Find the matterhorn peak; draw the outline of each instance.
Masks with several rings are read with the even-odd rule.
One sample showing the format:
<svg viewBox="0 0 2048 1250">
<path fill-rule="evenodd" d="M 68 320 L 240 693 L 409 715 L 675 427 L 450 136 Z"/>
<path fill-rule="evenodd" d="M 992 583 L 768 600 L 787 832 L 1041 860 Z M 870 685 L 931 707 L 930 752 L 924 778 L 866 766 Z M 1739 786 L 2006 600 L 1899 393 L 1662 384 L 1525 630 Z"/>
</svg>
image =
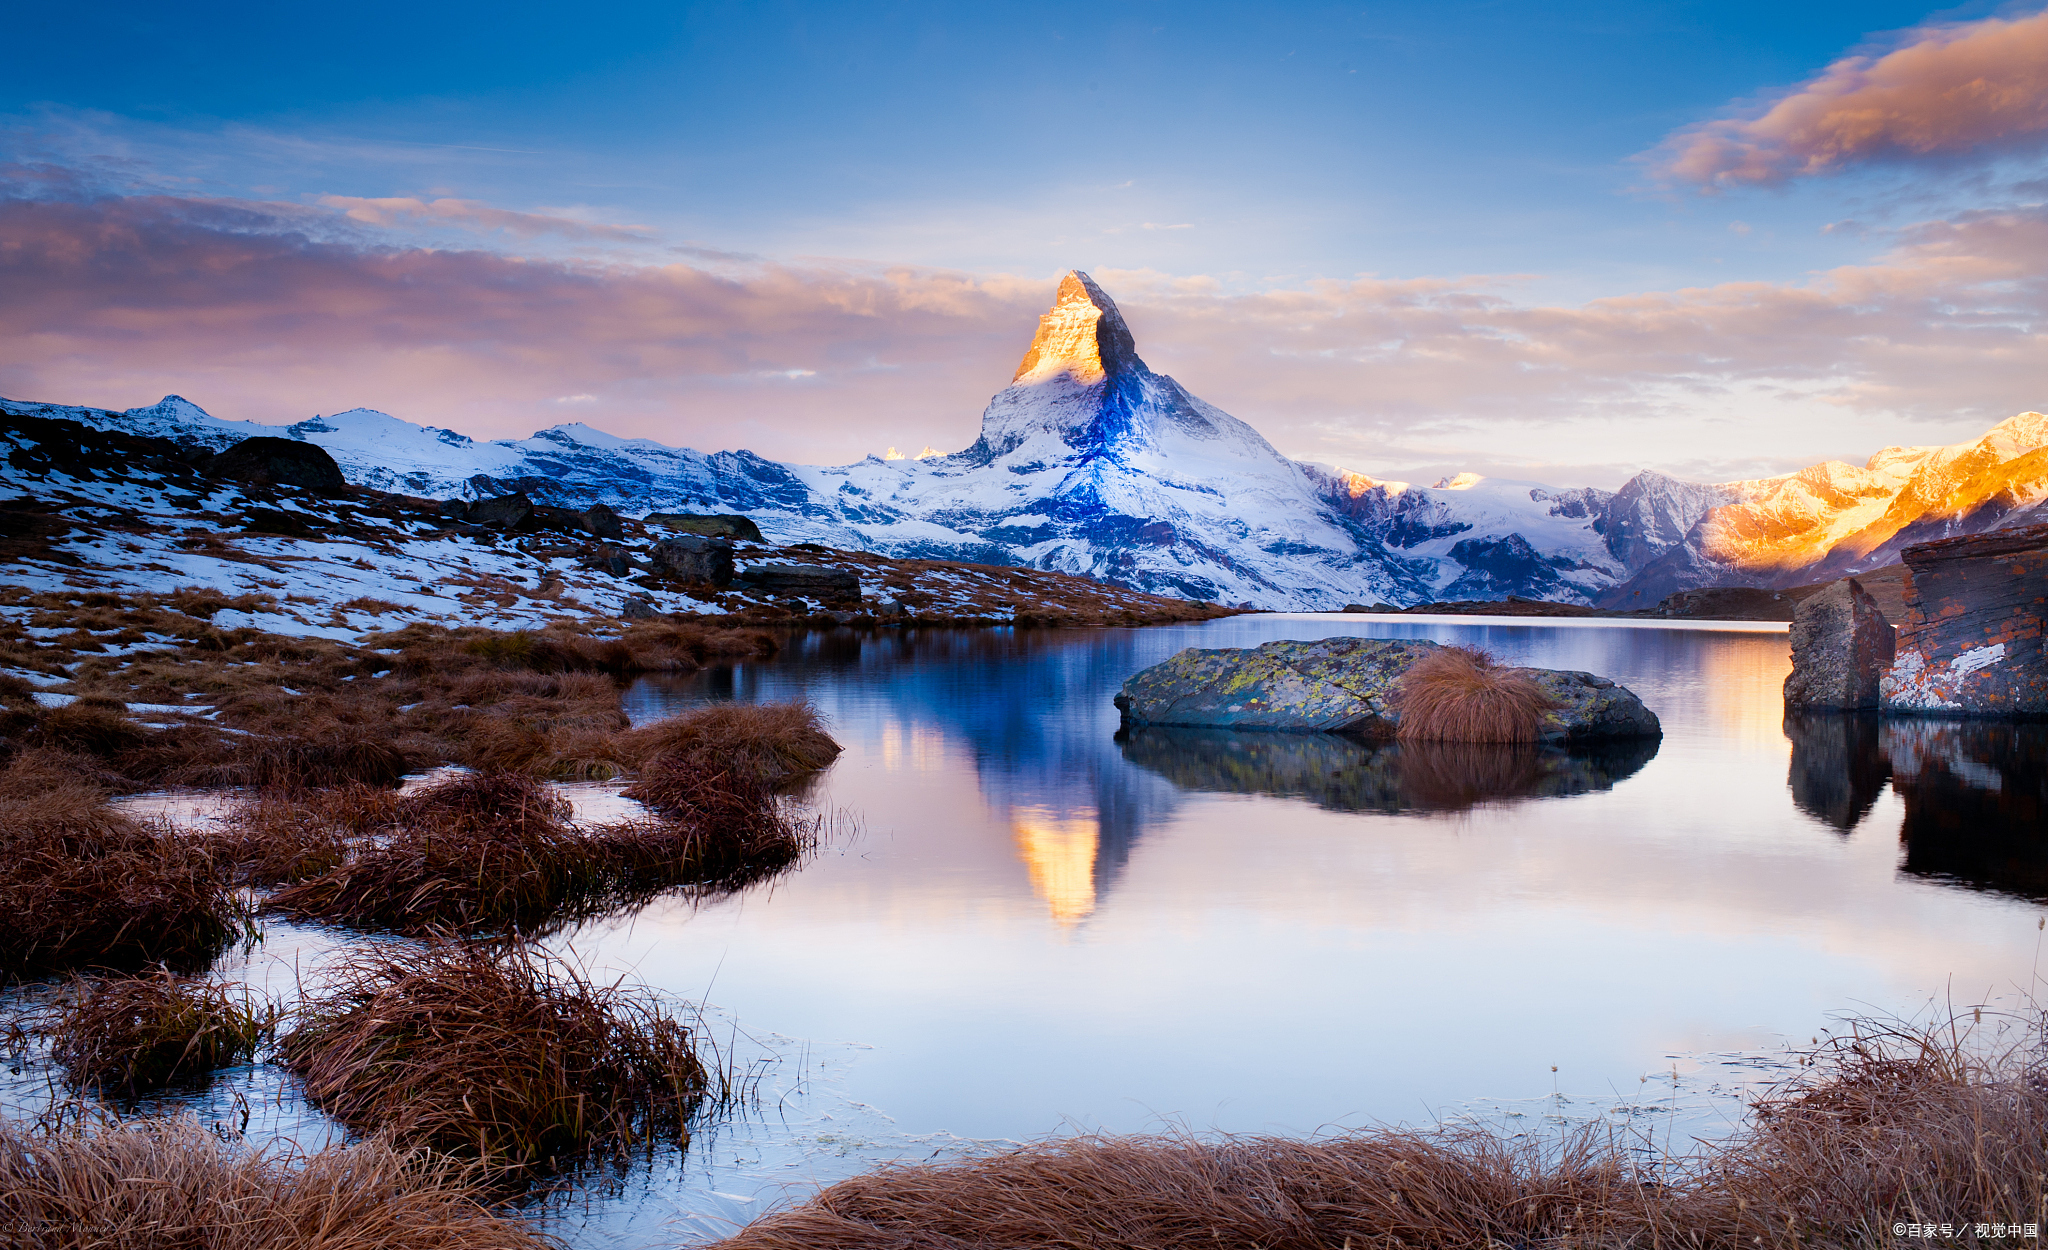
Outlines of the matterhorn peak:
<svg viewBox="0 0 2048 1250">
<path fill-rule="evenodd" d="M 1101 381 L 1106 376 L 1145 368 L 1135 351 L 1134 339 L 1115 304 L 1085 272 L 1072 269 L 1062 278 L 1053 308 L 1041 317 L 1037 333 L 1012 380 L 1013 385 L 1032 383 L 1063 375 L 1086 386 Z"/>
</svg>

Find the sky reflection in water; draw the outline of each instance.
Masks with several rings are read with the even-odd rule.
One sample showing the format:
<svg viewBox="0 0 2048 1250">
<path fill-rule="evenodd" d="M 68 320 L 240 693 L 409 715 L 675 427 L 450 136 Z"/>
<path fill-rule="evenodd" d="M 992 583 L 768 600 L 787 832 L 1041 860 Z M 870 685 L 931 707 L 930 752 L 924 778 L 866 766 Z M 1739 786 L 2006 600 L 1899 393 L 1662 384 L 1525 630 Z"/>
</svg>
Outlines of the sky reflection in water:
<svg viewBox="0 0 2048 1250">
<path fill-rule="evenodd" d="M 1813 1035 L 1839 1010 L 1916 1011 L 1947 995 L 1964 1004 L 2022 991 L 2035 973 L 2044 873 L 2033 847 L 2042 774 L 2039 728 L 1801 720 L 1788 740 L 1779 691 L 1788 663 L 1783 627 L 1630 628 L 1261 615 L 1184 628 L 1125 631 L 812 636 L 775 662 L 640 683 L 627 705 L 642 720 L 706 698 L 811 698 L 848 748 L 815 797 L 857 815 L 865 832 L 767 891 L 697 909 L 659 906 L 576 941 L 679 993 L 709 995 L 750 1027 L 870 1046 L 848 1072 L 849 1087 L 906 1131 L 1023 1138 L 1072 1127 L 1135 1130 L 1161 1125 L 1300 1133 L 1379 1120 L 1427 1122 L 1476 1101 L 1632 1095 L 1676 1053 L 1755 1051 Z M 1596 671 L 1634 688 L 1664 720 L 1660 745 L 1581 752 L 1361 746 L 1336 740 L 1153 730 L 1119 737 L 1111 696 L 1125 677 L 1187 645 L 1230 646 L 1351 632 L 1478 643 L 1515 662 Z M 1926 816 L 1972 803 L 1963 835 Z M 1900 829 L 1915 830 L 1902 872 Z"/>
</svg>

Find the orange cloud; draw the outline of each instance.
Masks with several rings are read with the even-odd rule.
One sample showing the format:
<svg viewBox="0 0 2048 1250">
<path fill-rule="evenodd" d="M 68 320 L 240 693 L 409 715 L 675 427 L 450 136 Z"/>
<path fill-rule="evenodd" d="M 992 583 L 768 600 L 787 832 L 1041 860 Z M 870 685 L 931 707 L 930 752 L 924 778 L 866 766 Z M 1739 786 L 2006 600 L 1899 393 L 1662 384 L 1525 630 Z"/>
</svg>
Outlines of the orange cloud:
<svg viewBox="0 0 2048 1250">
<path fill-rule="evenodd" d="M 1827 174 L 1870 161 L 1939 157 L 2041 144 L 2048 135 L 2048 11 L 2021 19 L 1992 19 L 1920 29 L 1902 46 L 1884 56 L 1842 58 L 1754 118 L 1716 120 L 1677 133 L 1658 150 L 1655 163 L 1664 177 L 1708 188 L 1780 183 L 1793 178 Z"/>
</svg>

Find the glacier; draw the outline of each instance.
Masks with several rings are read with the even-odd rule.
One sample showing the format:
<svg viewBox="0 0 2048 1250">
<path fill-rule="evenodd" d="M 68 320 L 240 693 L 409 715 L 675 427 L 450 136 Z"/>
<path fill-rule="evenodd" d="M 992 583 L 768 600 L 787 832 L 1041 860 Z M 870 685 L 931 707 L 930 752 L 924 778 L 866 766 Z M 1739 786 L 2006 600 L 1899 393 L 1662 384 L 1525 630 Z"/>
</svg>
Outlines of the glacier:
<svg viewBox="0 0 2048 1250">
<path fill-rule="evenodd" d="M 581 423 L 560 424 L 522 439 L 485 441 L 361 408 L 282 425 L 224 421 L 178 395 L 128 411 L 0 400 L 0 412 L 59 418 L 216 449 L 256 434 L 307 440 L 329 451 L 353 484 L 426 498 L 478 498 L 515 491 L 562 506 L 603 502 L 621 511 L 745 512 L 776 543 L 810 542 L 899 556 L 1034 566 L 1191 599 L 1278 610 L 1330 610 L 1354 603 L 1530 598 L 1622 608 L 1651 606 L 1666 593 L 1708 585 L 1788 586 L 1890 563 L 1905 543 L 2048 517 L 2048 417 L 2024 412 L 1969 445 L 1881 450 L 1863 469 L 1835 461 L 1771 479 L 1702 485 L 1644 471 L 1614 492 L 1461 474 L 1426 487 L 1286 457 L 1253 428 L 1147 367 L 1117 306 L 1085 272 L 1068 272 L 1009 384 L 988 402 L 976 441 L 955 453 L 816 467 L 775 462 L 743 450 L 707 453 L 612 435 Z"/>
</svg>

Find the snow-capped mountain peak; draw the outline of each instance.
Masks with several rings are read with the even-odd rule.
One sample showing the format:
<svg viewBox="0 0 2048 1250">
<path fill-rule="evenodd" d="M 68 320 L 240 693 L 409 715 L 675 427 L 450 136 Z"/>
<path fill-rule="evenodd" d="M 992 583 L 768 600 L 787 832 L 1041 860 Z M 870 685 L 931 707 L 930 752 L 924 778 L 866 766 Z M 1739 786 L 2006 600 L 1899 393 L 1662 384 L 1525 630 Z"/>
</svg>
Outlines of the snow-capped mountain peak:
<svg viewBox="0 0 2048 1250">
<path fill-rule="evenodd" d="M 1012 385 L 1034 383 L 1063 376 L 1083 385 L 1100 382 L 1108 375 L 1144 370 L 1144 364 L 1137 356 L 1133 337 L 1116 305 L 1084 271 L 1072 270 L 1061 279 L 1053 308 L 1041 317 L 1038 331 L 1012 379 Z"/>
</svg>

